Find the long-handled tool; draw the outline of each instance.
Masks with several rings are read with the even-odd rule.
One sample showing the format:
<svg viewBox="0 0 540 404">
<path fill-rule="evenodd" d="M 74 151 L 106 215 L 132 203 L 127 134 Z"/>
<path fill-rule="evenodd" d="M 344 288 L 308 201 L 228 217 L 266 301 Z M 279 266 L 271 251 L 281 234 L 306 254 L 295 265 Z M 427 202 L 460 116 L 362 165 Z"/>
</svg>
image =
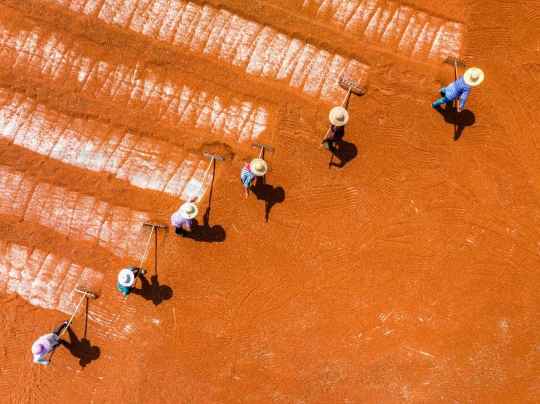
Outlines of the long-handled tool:
<svg viewBox="0 0 540 404">
<path fill-rule="evenodd" d="M 90 299 L 88 298 L 97 299 L 98 295 L 84 288 L 80 287 L 76 287 L 73 291 L 82 294 L 81 298 L 67 324 L 58 336 L 59 338 L 67 331 L 74 319 L 79 309 L 79 308 L 85 299 Z"/>
<path fill-rule="evenodd" d="M 156 244 L 157 242 L 158 230 L 161 229 L 168 230 L 168 225 L 162 223 L 152 222 L 144 222 L 142 227 L 150 227 L 151 229 L 149 236 L 145 245 L 145 249 L 140 261 L 138 268 L 142 271 L 143 269 L 142 265 L 143 265 L 147 258 L 150 248 L 152 236 L 155 234 L 156 240 Z"/>
<path fill-rule="evenodd" d="M 455 79 L 456 80 L 457 80 L 458 74 L 458 66 L 461 67 L 466 67 L 466 65 L 464 61 L 460 58 L 453 56 L 449 56 L 442 62 L 444 63 L 452 65 L 454 67 Z"/>
<path fill-rule="evenodd" d="M 254 148 L 259 148 L 260 150 L 257 158 L 259 159 L 263 159 L 264 161 L 264 157 L 265 151 L 274 152 L 274 147 L 267 144 L 259 143 L 252 143 L 251 147 L 252 146 Z"/>
<path fill-rule="evenodd" d="M 341 105 L 345 108 L 347 108 L 351 94 L 356 94 L 354 95 L 362 96 L 366 93 L 366 89 L 362 86 L 356 81 L 352 79 L 341 76 L 338 81 L 338 84 L 344 89 L 348 91 Z"/>
<path fill-rule="evenodd" d="M 355 80 L 342 76 L 338 80 L 339 86 L 348 91 L 344 99 L 340 105 L 347 110 L 351 94 L 354 94 L 359 96 L 363 96 L 367 92 L 366 88 L 362 86 Z M 330 125 L 321 142 L 321 148 L 330 136 L 332 130 Z"/>
<path fill-rule="evenodd" d="M 456 82 L 458 78 L 458 66 L 462 67 L 466 67 L 466 65 L 464 61 L 460 58 L 453 56 L 449 56 L 442 62 L 444 63 L 452 65 L 454 68 L 454 74 Z M 453 106 L 454 110 L 460 112 L 459 107 L 459 99 L 453 101 Z M 456 140 L 458 131 L 458 126 L 456 122 L 454 124 L 454 137 Z"/>
<path fill-rule="evenodd" d="M 195 201 L 196 204 L 200 202 L 200 201 L 204 195 L 204 185 L 206 181 L 209 174 L 210 170 L 213 166 L 216 160 L 217 161 L 223 161 L 226 159 L 221 155 L 208 152 L 203 152 L 204 156 L 210 159 L 208 166 L 203 175 L 203 176 L 200 187 L 201 187 L 201 190 L 198 197 Z"/>
</svg>

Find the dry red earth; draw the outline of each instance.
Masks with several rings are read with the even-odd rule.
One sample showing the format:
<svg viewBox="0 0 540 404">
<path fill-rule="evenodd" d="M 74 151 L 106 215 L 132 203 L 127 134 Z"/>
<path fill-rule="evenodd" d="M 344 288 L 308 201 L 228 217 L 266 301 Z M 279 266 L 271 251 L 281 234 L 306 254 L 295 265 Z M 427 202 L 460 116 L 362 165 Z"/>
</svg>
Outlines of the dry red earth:
<svg viewBox="0 0 540 404">
<path fill-rule="evenodd" d="M 540 401 L 538 288 L 540 255 L 540 0 L 445 1 L 409 0 L 407 4 L 380 0 L 210 0 L 204 3 L 175 0 L 0 0 L 0 403 L 531 403 Z M 186 196 L 189 178 L 199 179 L 207 164 L 201 153 L 208 145 L 227 154 L 227 160 L 219 163 L 200 206 L 199 222 L 205 213 L 208 223 L 198 240 L 180 238 L 172 231 L 160 233 L 145 265 L 158 283 L 124 301 L 115 288 L 116 272 L 126 264 L 137 264 L 149 233 L 140 226 L 146 220 L 167 221 Z M 441 62 L 450 53 L 484 69 L 487 80 L 469 98 L 463 131 L 456 138 L 453 122 L 430 108 L 441 86 L 453 80 L 453 69 Z M 345 95 L 335 82 L 342 70 L 368 87 L 366 96 L 351 98 L 346 138 L 348 157 L 342 163 L 318 145 L 327 127 L 328 110 Z M 79 284 L 100 292 L 75 320 L 73 330 L 80 343 L 58 348 L 48 368 L 31 363 L 30 344 L 68 316 L 77 301 L 71 290 Z M 257 152 L 249 146 L 254 140 L 276 147 L 266 156 L 271 168 L 264 191 L 276 201 L 265 222 L 265 202 L 253 195 L 245 202 L 238 176 L 243 161 Z"/>
</svg>

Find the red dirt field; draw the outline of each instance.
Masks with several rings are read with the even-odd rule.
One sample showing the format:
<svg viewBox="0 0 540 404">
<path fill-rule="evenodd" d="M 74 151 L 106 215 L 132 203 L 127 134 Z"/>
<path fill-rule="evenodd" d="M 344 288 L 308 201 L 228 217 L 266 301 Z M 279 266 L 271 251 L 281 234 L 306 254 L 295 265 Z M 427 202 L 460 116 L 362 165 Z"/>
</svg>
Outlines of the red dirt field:
<svg viewBox="0 0 540 404">
<path fill-rule="evenodd" d="M 210 0 L 204 3 L 179 0 L 0 0 L 0 403 L 535 403 L 540 401 L 539 261 L 540 257 L 540 0 L 427 1 L 343 0 Z M 227 160 L 217 163 L 199 207 L 198 221 L 206 224 L 193 240 L 161 231 L 146 262 L 150 286 L 124 300 L 115 287 L 116 274 L 124 265 L 137 265 L 149 234 L 141 225 L 148 220 L 165 221 L 193 192 L 190 184 L 201 180 L 207 165 L 202 150 L 226 151 Z M 454 121 L 430 108 L 441 86 L 453 80 L 453 68 L 441 62 L 451 54 L 485 70 L 486 81 L 470 95 L 458 137 L 454 133 Z M 32 363 L 31 343 L 70 315 L 78 300 L 72 291 L 79 284 L 100 293 L 74 320 L 70 348 L 58 347 L 48 368 Z M 368 87 L 365 97 L 351 97 L 342 159 L 319 146 L 328 124 L 328 111 L 346 95 L 336 82 L 342 72 Z M 265 155 L 271 167 L 266 184 L 244 201 L 239 176 L 242 163 L 258 152 L 250 146 L 253 141 L 271 144 L 276 150 Z"/>
</svg>

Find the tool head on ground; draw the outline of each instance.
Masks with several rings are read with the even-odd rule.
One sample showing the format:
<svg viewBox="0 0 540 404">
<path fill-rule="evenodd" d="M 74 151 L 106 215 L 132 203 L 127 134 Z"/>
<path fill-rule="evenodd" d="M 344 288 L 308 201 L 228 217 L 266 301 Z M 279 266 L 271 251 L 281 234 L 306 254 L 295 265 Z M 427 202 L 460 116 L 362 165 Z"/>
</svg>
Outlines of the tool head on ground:
<svg viewBox="0 0 540 404">
<path fill-rule="evenodd" d="M 249 163 L 250 170 L 255 176 L 260 177 L 264 176 L 267 172 L 268 170 L 268 166 L 266 162 L 263 159 L 259 158 L 255 158 Z"/>
<path fill-rule="evenodd" d="M 208 152 L 203 152 L 203 155 L 207 158 L 211 160 L 213 159 L 214 160 L 219 161 L 223 161 L 225 160 L 224 156 L 223 156 L 219 154 L 215 154 Z"/>
<path fill-rule="evenodd" d="M 254 148 L 257 148 L 265 150 L 272 152 L 275 150 L 273 146 L 267 144 L 259 143 L 252 143 L 252 145 L 250 145 Z"/>
<path fill-rule="evenodd" d="M 463 76 L 464 80 L 466 84 L 472 87 L 475 87 L 479 85 L 484 81 L 485 75 L 484 73 L 480 68 L 476 67 L 471 67 L 466 70 Z"/>
<path fill-rule="evenodd" d="M 88 298 L 97 299 L 98 295 L 95 293 L 85 288 L 81 287 L 76 287 L 74 290 L 74 291 L 83 295 Z"/>
<path fill-rule="evenodd" d="M 198 215 L 198 208 L 196 204 L 192 202 L 184 202 L 186 203 L 182 204 L 179 210 L 181 217 L 188 220 L 193 219 Z"/>
<path fill-rule="evenodd" d="M 329 120 L 331 124 L 338 127 L 343 126 L 347 123 L 349 119 L 349 115 L 347 111 L 344 107 L 340 106 L 334 106 L 330 111 L 329 116 Z"/>
<path fill-rule="evenodd" d="M 464 61 L 460 58 L 455 56 L 448 56 L 443 62 L 443 63 L 449 64 L 453 66 L 464 67 L 466 67 L 466 65 Z"/>
<path fill-rule="evenodd" d="M 274 147 L 271 146 L 266 144 L 260 143 L 252 143 L 251 147 L 260 149 L 260 151 L 258 157 L 258 158 L 262 158 L 264 154 L 265 151 L 269 151 L 272 152 L 275 150 Z"/>
<path fill-rule="evenodd" d="M 339 86 L 348 91 L 350 91 L 354 94 L 360 96 L 364 95 L 366 93 L 366 89 L 362 86 L 356 81 L 352 79 L 342 76 L 338 79 Z"/>
<path fill-rule="evenodd" d="M 151 227 L 153 230 L 154 228 L 167 230 L 168 229 L 168 225 L 162 223 L 154 222 L 145 222 L 144 224 L 143 222 L 143 227 Z"/>
<path fill-rule="evenodd" d="M 119 271 L 118 275 L 117 280 L 120 285 L 124 287 L 132 287 L 135 282 L 135 277 L 134 272 L 129 269 L 125 268 Z"/>
</svg>

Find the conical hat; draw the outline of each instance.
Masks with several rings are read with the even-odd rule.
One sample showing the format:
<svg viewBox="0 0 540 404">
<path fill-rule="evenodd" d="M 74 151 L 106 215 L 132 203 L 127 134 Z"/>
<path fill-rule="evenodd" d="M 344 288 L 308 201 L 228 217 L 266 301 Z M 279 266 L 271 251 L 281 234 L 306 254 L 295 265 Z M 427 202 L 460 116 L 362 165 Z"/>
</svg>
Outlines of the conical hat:
<svg viewBox="0 0 540 404">
<path fill-rule="evenodd" d="M 128 287 L 134 286 L 133 285 L 135 281 L 135 277 L 132 271 L 124 268 L 118 274 L 118 279 L 117 277 L 118 282 L 121 286 Z"/>
<path fill-rule="evenodd" d="M 194 203 L 190 202 L 187 202 L 180 206 L 180 215 L 185 219 L 192 219 L 196 217 L 198 213 L 198 209 L 197 207 Z"/>
<path fill-rule="evenodd" d="M 483 71 L 479 68 L 475 67 L 470 67 L 472 68 L 467 69 L 464 74 L 464 80 L 466 84 L 472 87 L 478 86 L 479 85 L 484 81 L 485 75 Z"/>
<path fill-rule="evenodd" d="M 331 109 L 329 115 L 329 119 L 331 124 L 335 126 L 343 126 L 347 123 L 349 119 L 349 115 L 346 109 L 340 106 L 336 106 Z"/>
<path fill-rule="evenodd" d="M 268 169 L 268 165 L 267 164 L 264 160 L 259 158 L 254 158 L 250 163 L 250 171 L 258 177 L 263 176 L 267 173 Z"/>
</svg>

